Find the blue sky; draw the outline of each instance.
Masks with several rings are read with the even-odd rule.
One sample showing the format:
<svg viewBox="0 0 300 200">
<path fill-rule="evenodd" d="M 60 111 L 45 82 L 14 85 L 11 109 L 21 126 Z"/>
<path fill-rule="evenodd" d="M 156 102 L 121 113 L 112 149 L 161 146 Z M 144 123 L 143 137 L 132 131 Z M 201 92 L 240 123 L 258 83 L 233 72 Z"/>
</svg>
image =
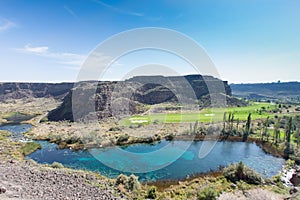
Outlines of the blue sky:
<svg viewBox="0 0 300 200">
<path fill-rule="evenodd" d="M 0 0 L 0 7 L 0 81 L 52 82 L 75 81 L 81 65 L 89 53 L 101 42 L 113 35 L 133 28 L 152 27 L 161 27 L 176 30 L 192 38 L 204 48 L 214 62 L 221 78 L 227 80 L 231 83 L 251 82 L 300 81 L 300 0 L 189 0 L 185 1 L 173 0 L 124 0 L 120 1 L 96 0 L 62 0 L 40 1 Z M 121 63 L 124 71 L 136 62 L 136 58 L 132 56 L 126 59 Z M 183 74 L 191 72 L 184 70 L 184 66 L 179 63 L 172 63 Z M 132 58 L 132 64 L 129 58 Z"/>
</svg>

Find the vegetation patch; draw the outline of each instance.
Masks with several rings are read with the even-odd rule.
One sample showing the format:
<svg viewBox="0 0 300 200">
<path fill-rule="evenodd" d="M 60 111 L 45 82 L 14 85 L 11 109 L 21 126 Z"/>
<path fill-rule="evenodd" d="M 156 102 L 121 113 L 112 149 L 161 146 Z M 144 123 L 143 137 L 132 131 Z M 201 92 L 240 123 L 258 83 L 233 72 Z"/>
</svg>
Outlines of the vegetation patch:
<svg viewBox="0 0 300 200">
<path fill-rule="evenodd" d="M 52 168 L 55 168 L 60 169 L 65 167 L 60 163 L 56 162 L 55 162 L 54 161 L 51 165 Z"/>
<path fill-rule="evenodd" d="M 29 155 L 37 150 L 42 148 L 42 147 L 39 143 L 33 142 L 25 142 L 27 143 L 23 143 L 23 144 L 20 150 L 21 150 L 22 154 L 25 156 Z"/>
<path fill-rule="evenodd" d="M 7 131 L 4 131 L 0 130 L 0 140 L 4 140 L 12 134 Z"/>
<path fill-rule="evenodd" d="M 142 124 L 147 124 L 155 122 L 173 123 L 186 122 L 193 122 L 197 121 L 202 122 L 211 122 L 212 120 L 215 122 L 221 122 L 223 119 L 224 112 L 229 113 L 234 113 L 235 118 L 245 122 L 250 112 L 253 120 L 260 119 L 265 119 L 274 116 L 274 111 L 278 111 L 278 105 L 269 103 L 254 102 L 249 105 L 241 107 L 238 106 L 225 108 L 205 108 L 200 111 L 196 112 L 192 112 L 184 111 L 180 112 L 154 113 L 146 116 L 138 115 L 126 119 L 122 119 L 119 123 L 121 125 L 129 125 L 141 123 Z M 280 112 L 278 115 L 282 115 Z"/>
<path fill-rule="evenodd" d="M 263 179 L 262 180 L 261 176 L 252 169 L 247 167 L 241 162 L 240 162 L 237 164 L 229 165 L 228 167 L 224 169 L 224 176 L 230 181 L 235 183 L 239 181 L 243 181 L 249 184 L 254 184 L 258 185 L 261 184 Z"/>
<path fill-rule="evenodd" d="M 200 190 L 200 192 L 198 194 L 198 200 L 216 200 L 219 195 L 215 189 L 211 187 L 205 187 L 204 189 Z"/>
<path fill-rule="evenodd" d="M 140 185 L 139 180 L 138 182 L 138 177 L 134 175 L 133 174 L 129 176 L 129 177 L 123 174 L 120 174 L 117 178 L 115 182 L 115 185 L 119 188 L 120 192 L 125 193 L 129 191 L 135 191 L 139 190 L 141 186 Z"/>
<path fill-rule="evenodd" d="M 155 186 L 151 186 L 148 190 L 146 198 L 151 199 L 156 199 L 157 195 L 157 188 Z"/>
</svg>

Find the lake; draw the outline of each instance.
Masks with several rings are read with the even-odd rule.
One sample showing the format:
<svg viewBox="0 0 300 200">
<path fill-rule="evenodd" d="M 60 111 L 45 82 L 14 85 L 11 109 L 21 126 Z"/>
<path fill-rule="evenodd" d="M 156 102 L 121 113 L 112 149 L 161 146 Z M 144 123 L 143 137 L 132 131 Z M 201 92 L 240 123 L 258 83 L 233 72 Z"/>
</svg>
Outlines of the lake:
<svg viewBox="0 0 300 200">
<path fill-rule="evenodd" d="M 130 175 L 132 171 L 136 172 L 143 171 L 146 173 L 135 173 L 139 178 L 140 181 L 147 181 L 183 179 L 191 175 L 208 172 L 211 170 L 217 170 L 219 166 L 224 166 L 241 161 L 265 177 L 271 177 L 277 174 L 281 169 L 285 161 L 281 158 L 278 158 L 266 153 L 254 143 L 236 142 L 211 142 L 212 145 L 215 144 L 210 152 L 203 158 L 199 157 L 199 151 L 204 142 L 202 141 L 197 142 L 181 141 L 164 141 L 166 140 L 152 144 L 136 144 L 120 147 L 95 148 L 88 150 L 84 150 L 74 151 L 70 149 L 58 149 L 58 145 L 44 141 L 36 141 L 42 145 L 42 149 L 38 150 L 25 158 L 32 159 L 39 163 L 48 164 L 55 162 L 60 162 L 65 166 L 70 168 L 94 171 L 111 178 L 117 177 L 121 173 Z M 32 126 L 28 124 L 17 124 L 13 125 L 8 125 L 0 126 L 0 130 L 6 130 L 12 132 L 13 139 L 22 139 L 23 133 L 29 131 Z M 174 155 L 183 153 L 178 159 L 174 160 Z M 206 145 L 211 143 L 207 140 Z"/>
<path fill-rule="evenodd" d="M 52 144 L 45 141 L 39 141 L 43 148 L 26 157 L 32 159 L 40 163 L 46 163 L 50 164 L 55 161 L 63 164 L 64 166 L 76 169 L 83 169 L 97 172 L 108 177 L 114 178 L 121 173 L 130 174 L 121 171 L 137 171 L 141 168 L 145 169 L 150 166 L 166 166 L 154 171 L 150 171 L 146 173 L 135 173 L 141 181 L 151 181 L 177 179 L 183 179 L 191 175 L 210 171 L 211 170 L 217 170 L 219 166 L 226 166 L 231 163 L 236 163 L 241 161 L 265 177 L 271 177 L 277 174 L 281 169 L 285 159 L 275 157 L 262 151 L 255 143 L 233 142 L 217 142 L 213 149 L 206 157 L 202 158 L 198 157 L 199 150 L 203 142 L 193 142 L 180 158 L 173 162 L 169 162 L 169 158 L 164 154 L 151 159 L 144 159 L 141 155 L 139 162 L 129 157 L 124 157 L 120 152 L 120 147 L 99 148 L 83 151 L 75 151 L 68 149 L 58 149 L 56 144 Z M 123 151 L 137 153 L 141 154 L 156 151 L 168 145 L 175 151 L 179 148 L 186 145 L 187 141 L 176 141 L 170 142 L 166 141 L 162 141 L 151 145 L 149 144 L 136 144 L 121 148 Z"/>
</svg>

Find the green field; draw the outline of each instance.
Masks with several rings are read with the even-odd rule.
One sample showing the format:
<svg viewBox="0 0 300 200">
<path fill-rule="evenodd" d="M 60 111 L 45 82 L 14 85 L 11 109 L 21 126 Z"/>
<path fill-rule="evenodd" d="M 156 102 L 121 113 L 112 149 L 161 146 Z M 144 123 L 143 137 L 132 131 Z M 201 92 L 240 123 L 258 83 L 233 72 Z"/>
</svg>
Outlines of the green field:
<svg viewBox="0 0 300 200">
<path fill-rule="evenodd" d="M 141 116 L 142 115 L 136 115 L 129 118 L 123 119 L 120 121 L 120 125 L 142 124 L 146 124 L 160 122 L 168 123 L 191 122 L 199 121 L 200 122 L 219 122 L 223 120 L 224 112 L 229 113 L 234 113 L 234 118 L 241 120 L 246 120 L 250 112 L 253 120 L 257 119 L 261 119 L 274 116 L 274 114 L 268 111 L 275 109 L 278 105 L 268 103 L 264 103 L 252 102 L 251 105 L 243 107 L 214 108 L 208 108 L 197 112 L 167 113 L 153 114 Z"/>
</svg>

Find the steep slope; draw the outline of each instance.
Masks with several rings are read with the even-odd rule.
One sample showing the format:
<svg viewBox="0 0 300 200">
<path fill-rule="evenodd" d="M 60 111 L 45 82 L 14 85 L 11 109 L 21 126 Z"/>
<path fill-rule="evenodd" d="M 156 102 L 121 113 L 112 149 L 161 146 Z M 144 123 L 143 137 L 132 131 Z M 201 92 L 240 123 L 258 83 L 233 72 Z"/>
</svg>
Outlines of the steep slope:
<svg viewBox="0 0 300 200">
<path fill-rule="evenodd" d="M 186 76 L 169 77 L 157 76 L 138 76 L 125 81 L 115 82 L 84 82 L 80 83 L 68 93 L 68 95 L 63 99 L 63 103 L 56 109 L 50 112 L 47 119 L 54 121 L 67 120 L 74 121 L 74 114 L 76 119 L 90 119 L 111 117 L 112 115 L 121 117 L 124 113 L 129 115 L 141 113 L 146 111 L 148 105 L 170 102 L 177 103 L 181 100 L 185 101 L 192 100 L 188 95 L 175 95 L 178 94 L 186 94 L 183 92 L 192 89 L 195 96 L 199 104 L 203 101 L 206 102 L 201 104 L 209 107 L 211 99 L 206 97 L 210 94 L 209 89 L 213 92 L 213 88 L 222 86 L 228 102 L 236 102 L 232 100 L 230 86 L 225 82 L 210 76 L 190 75 Z M 71 112 L 73 107 L 76 108 L 76 113 Z M 75 94 L 77 98 L 71 98 Z"/>
</svg>

